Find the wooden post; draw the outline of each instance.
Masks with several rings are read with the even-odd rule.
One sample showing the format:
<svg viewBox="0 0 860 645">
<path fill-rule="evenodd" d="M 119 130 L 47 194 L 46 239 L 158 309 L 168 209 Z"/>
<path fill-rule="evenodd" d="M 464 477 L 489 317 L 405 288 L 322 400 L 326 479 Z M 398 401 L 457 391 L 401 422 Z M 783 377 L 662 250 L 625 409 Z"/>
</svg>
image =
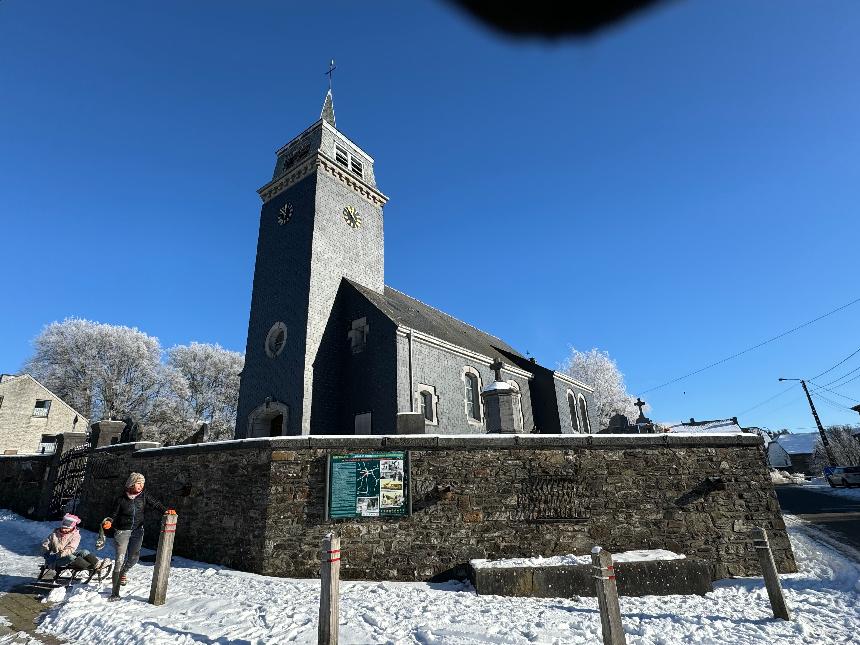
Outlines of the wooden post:
<svg viewBox="0 0 860 645">
<path fill-rule="evenodd" d="M 790 611 L 786 603 L 767 535 L 763 528 L 755 527 L 752 531 L 753 542 L 763 574 L 774 617 L 786 620 L 791 620 Z"/>
<path fill-rule="evenodd" d="M 626 640 L 622 625 L 619 601 L 611 553 L 596 545 L 591 551 L 592 563 L 592 571 L 600 611 L 603 641 L 604 645 L 626 645 Z"/>
<path fill-rule="evenodd" d="M 169 510 L 162 516 L 161 529 L 157 548 L 150 594 L 149 603 L 155 605 L 163 605 L 165 602 L 175 534 L 178 517 L 174 511 Z"/>
<path fill-rule="evenodd" d="M 339 584 L 340 554 L 340 538 L 333 533 L 329 533 L 322 539 L 321 554 L 321 584 L 318 635 L 318 645 L 337 645 L 338 641 L 339 613 Z"/>
</svg>

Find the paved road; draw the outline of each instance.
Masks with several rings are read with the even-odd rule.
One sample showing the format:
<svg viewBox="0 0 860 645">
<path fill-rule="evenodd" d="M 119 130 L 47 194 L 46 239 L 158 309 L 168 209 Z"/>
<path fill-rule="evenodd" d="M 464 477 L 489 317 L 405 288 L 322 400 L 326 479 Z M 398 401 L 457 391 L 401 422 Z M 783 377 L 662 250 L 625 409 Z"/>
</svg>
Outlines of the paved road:
<svg viewBox="0 0 860 645">
<path fill-rule="evenodd" d="M 860 499 L 851 499 L 828 494 L 807 486 L 791 485 L 781 485 L 775 488 L 783 512 L 795 515 L 810 523 L 823 528 L 835 537 L 859 550 L 860 548 Z"/>
</svg>

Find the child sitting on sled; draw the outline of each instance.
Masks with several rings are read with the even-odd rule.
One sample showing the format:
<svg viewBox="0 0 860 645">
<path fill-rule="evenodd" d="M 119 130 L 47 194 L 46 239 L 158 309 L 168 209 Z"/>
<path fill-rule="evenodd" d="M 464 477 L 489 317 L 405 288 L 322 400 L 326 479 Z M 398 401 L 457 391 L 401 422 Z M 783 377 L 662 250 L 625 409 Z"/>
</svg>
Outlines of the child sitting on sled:
<svg viewBox="0 0 860 645">
<path fill-rule="evenodd" d="M 46 567 L 58 570 L 68 567 L 81 571 L 99 569 L 103 562 L 85 549 L 79 549 L 81 536 L 77 525 L 82 521 L 78 516 L 68 513 L 63 518 L 60 526 L 53 531 L 42 544 Z"/>
</svg>

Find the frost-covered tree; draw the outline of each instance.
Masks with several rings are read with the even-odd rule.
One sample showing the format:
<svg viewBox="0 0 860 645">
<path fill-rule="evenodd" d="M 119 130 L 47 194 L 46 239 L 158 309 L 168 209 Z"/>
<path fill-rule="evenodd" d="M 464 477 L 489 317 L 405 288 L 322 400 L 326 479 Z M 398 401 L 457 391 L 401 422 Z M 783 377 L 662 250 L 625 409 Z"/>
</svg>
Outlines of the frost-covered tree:
<svg viewBox="0 0 860 645">
<path fill-rule="evenodd" d="M 244 355 L 227 350 L 216 344 L 193 343 L 175 346 L 167 351 L 166 389 L 163 397 L 159 400 L 157 413 L 154 417 L 150 436 L 166 444 L 177 443 L 191 434 L 197 424 L 202 422 L 209 424 L 209 440 L 216 440 L 232 438 L 237 413 L 240 373 L 244 365 Z"/>
<path fill-rule="evenodd" d="M 593 397 L 596 415 L 600 429 L 608 427 L 610 418 L 617 413 L 623 414 L 633 423 L 640 413 L 634 404 L 636 399 L 627 392 L 623 375 L 607 352 L 596 349 L 584 352 L 571 347 L 571 353 L 561 367 L 561 371 L 594 388 Z"/>
<path fill-rule="evenodd" d="M 158 339 L 134 328 L 100 323 L 82 319 L 67 319 L 46 326 L 34 341 L 34 353 L 23 367 L 24 371 L 31 374 L 71 405 L 92 420 L 103 418 L 123 418 L 128 416 L 146 422 L 164 385 L 164 371 L 161 361 L 161 349 Z"/>
<path fill-rule="evenodd" d="M 831 452 L 838 466 L 860 466 L 860 441 L 852 434 L 858 430 L 857 426 L 842 425 L 840 426 L 831 426 L 825 429 L 830 446 Z M 814 472 L 821 472 L 828 463 L 822 440 L 818 437 L 811 462 Z"/>
</svg>

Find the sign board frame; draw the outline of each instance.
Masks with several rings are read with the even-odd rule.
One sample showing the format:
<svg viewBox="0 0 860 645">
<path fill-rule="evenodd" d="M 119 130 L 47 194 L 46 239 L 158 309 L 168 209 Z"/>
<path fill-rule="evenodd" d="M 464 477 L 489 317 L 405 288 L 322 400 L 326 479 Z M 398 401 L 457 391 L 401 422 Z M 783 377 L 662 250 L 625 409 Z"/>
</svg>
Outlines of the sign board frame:
<svg viewBox="0 0 860 645">
<path fill-rule="evenodd" d="M 347 520 L 396 520 L 412 516 L 411 451 L 395 450 L 382 450 L 350 453 L 331 453 L 327 455 L 326 464 L 324 518 L 332 521 Z M 388 464 L 390 474 L 402 476 L 403 502 L 397 506 L 386 509 L 382 504 L 384 488 L 381 462 L 395 462 Z M 353 513 L 346 513 L 333 509 L 332 494 L 351 496 L 354 501 L 348 505 L 356 508 Z M 361 497 L 359 489 L 363 486 L 368 486 L 373 489 L 371 497 Z M 366 500 L 367 506 L 361 509 L 360 500 Z M 356 463 L 351 472 L 348 464 Z M 355 493 L 351 493 L 351 485 L 356 487 Z M 336 484 L 332 483 L 335 477 L 340 481 Z M 355 472 L 361 466 L 361 471 Z"/>
</svg>

